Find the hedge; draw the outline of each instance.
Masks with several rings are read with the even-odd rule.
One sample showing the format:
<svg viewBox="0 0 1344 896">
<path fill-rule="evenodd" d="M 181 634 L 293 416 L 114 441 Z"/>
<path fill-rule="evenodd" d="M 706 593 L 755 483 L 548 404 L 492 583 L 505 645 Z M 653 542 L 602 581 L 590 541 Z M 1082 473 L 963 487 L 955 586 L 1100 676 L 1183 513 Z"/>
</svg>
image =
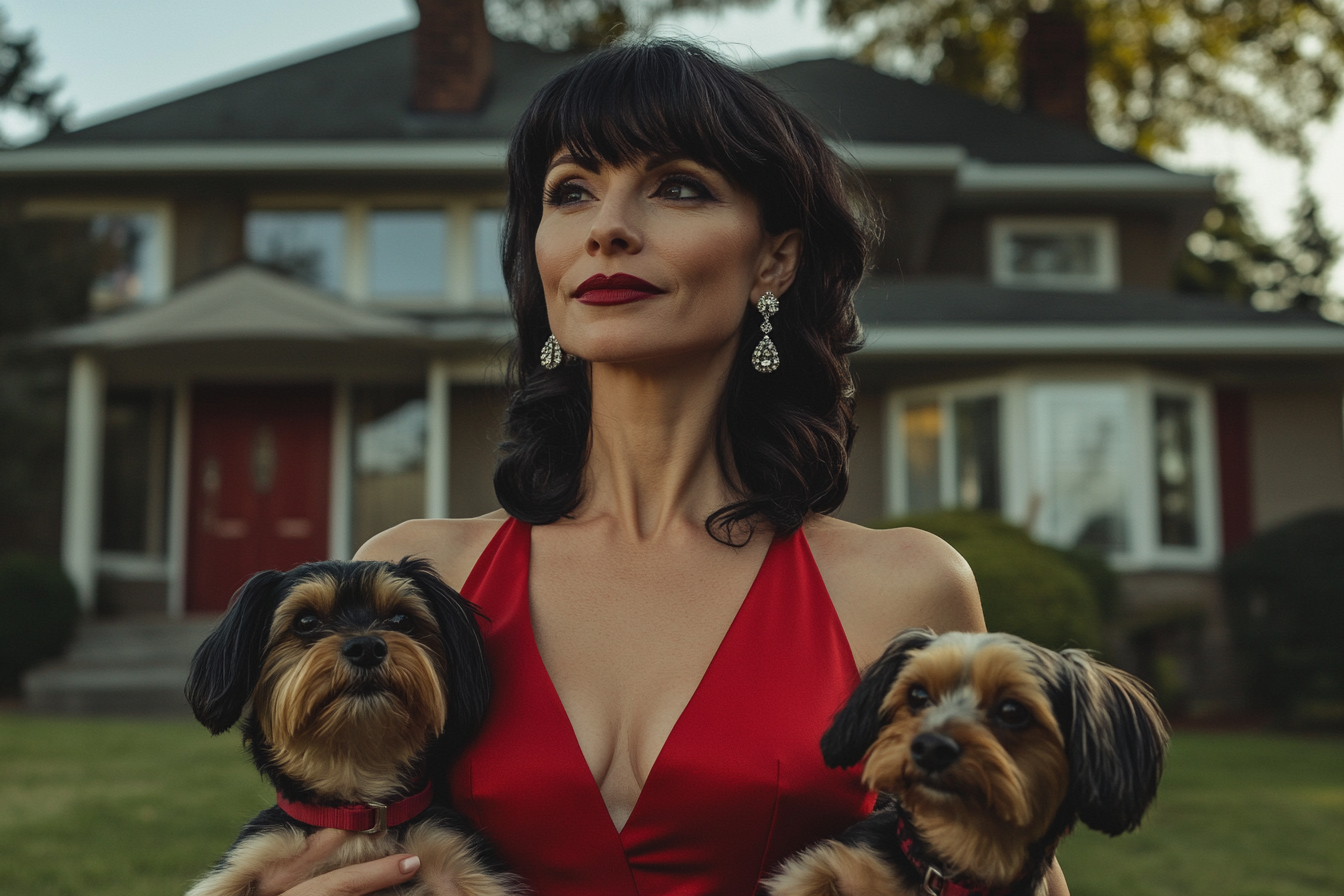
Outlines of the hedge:
<svg viewBox="0 0 1344 896">
<path fill-rule="evenodd" d="M 61 655 L 73 637 L 79 613 L 76 591 L 57 561 L 50 558 L 26 554 L 0 555 L 0 619 L 4 620 L 6 639 L 5 651 L 0 651 L 0 693 L 10 694 L 17 693 L 24 672 L 44 660 Z"/>
</svg>

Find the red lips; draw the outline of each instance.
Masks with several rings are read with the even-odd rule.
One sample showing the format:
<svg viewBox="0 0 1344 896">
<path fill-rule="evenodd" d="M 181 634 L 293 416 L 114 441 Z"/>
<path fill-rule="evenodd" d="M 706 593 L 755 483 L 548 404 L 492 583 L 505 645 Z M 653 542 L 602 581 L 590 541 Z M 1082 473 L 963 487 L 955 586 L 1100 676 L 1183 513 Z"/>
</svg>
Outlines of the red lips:
<svg viewBox="0 0 1344 896">
<path fill-rule="evenodd" d="M 610 276 L 597 274 L 584 281 L 572 294 L 581 303 L 593 305 L 617 305 L 640 301 L 662 293 L 661 289 L 639 278 L 621 272 Z"/>
</svg>

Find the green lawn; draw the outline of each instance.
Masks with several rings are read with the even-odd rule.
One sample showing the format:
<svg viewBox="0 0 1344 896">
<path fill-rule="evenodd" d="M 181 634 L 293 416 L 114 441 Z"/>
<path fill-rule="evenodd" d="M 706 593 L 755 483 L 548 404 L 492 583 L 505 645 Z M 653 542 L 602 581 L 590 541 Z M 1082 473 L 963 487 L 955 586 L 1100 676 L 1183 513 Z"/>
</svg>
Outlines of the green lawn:
<svg viewBox="0 0 1344 896">
<path fill-rule="evenodd" d="M 176 896 L 223 851 L 245 819 L 274 800 L 242 754 L 235 733 L 213 738 L 192 722 L 42 719 L 0 714 L 0 893 L 8 896 Z M 1344 893 L 1344 740 L 1251 735 L 1177 734 L 1160 795 L 1141 831 L 1112 840 L 1083 829 L 1062 848 L 1061 861 L 1075 896 L 1245 896 Z"/>
</svg>

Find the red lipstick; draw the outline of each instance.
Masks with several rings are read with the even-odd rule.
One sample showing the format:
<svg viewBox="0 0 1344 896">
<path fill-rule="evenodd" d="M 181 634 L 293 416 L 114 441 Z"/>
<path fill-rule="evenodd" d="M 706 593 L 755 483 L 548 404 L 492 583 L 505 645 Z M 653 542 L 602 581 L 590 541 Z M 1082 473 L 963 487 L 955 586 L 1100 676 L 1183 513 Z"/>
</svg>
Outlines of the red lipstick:
<svg viewBox="0 0 1344 896">
<path fill-rule="evenodd" d="M 661 289 L 639 278 L 621 273 L 610 275 L 597 274 L 587 279 L 574 291 L 573 296 L 581 303 L 593 305 L 618 305 L 640 301 L 662 293 Z"/>
</svg>

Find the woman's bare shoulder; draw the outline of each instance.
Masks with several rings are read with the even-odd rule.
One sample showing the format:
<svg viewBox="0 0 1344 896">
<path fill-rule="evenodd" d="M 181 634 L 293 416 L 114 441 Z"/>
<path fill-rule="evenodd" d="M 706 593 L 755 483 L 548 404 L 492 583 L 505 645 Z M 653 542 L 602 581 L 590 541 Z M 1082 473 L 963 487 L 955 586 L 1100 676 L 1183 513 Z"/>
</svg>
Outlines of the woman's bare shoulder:
<svg viewBox="0 0 1344 896">
<path fill-rule="evenodd" d="M 446 583 L 455 589 L 461 588 L 477 559 L 507 518 L 507 514 L 501 510 L 480 517 L 465 519 L 420 519 L 407 521 L 375 535 L 361 546 L 354 556 L 359 560 L 381 560 L 396 562 L 407 556 L 428 559 Z"/>
<path fill-rule="evenodd" d="M 958 552 L 939 537 L 914 528 L 872 529 L 825 516 L 816 516 L 804 526 L 805 534 L 860 667 L 879 657 L 888 640 L 900 630 L 914 626 L 928 626 L 936 631 L 985 629 L 973 572 Z"/>
</svg>

